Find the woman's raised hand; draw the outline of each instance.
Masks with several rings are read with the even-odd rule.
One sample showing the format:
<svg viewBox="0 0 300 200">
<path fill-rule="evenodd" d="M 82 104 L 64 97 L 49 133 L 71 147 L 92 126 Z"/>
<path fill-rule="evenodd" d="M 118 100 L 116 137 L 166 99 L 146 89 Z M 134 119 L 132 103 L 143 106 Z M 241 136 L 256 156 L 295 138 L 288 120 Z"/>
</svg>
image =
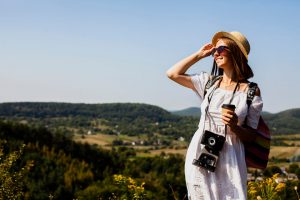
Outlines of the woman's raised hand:
<svg viewBox="0 0 300 200">
<path fill-rule="evenodd" d="M 214 48 L 214 46 L 212 44 L 208 43 L 204 45 L 197 51 L 198 56 L 201 58 L 207 57 L 207 56 L 211 55 L 211 53 Z"/>
</svg>

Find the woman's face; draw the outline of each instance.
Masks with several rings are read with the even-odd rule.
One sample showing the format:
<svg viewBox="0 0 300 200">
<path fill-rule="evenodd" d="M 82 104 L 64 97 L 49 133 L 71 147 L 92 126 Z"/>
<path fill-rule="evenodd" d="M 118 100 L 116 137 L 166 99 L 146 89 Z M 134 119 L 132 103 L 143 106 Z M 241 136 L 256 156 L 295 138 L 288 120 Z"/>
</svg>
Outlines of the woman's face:
<svg viewBox="0 0 300 200">
<path fill-rule="evenodd" d="M 230 49 L 224 48 L 225 49 L 221 52 L 219 53 L 217 50 L 214 54 L 214 59 L 216 62 L 218 67 L 224 69 L 228 68 L 226 69 L 232 68 L 232 62 L 229 50 Z M 226 43 L 221 39 L 220 38 L 216 44 L 215 48 L 217 48 L 221 46 L 223 46 L 227 47 Z"/>
</svg>

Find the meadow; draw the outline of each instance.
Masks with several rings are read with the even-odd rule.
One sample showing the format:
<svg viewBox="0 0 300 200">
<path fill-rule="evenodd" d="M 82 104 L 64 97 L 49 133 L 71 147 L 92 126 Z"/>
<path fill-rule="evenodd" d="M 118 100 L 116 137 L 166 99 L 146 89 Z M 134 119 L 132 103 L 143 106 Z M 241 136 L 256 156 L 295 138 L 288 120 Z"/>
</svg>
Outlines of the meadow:
<svg viewBox="0 0 300 200">
<path fill-rule="evenodd" d="M 84 135 L 84 136 L 77 134 L 73 137 L 73 140 L 80 143 L 87 143 L 91 145 L 98 145 L 103 148 L 107 149 L 111 149 L 113 147 L 123 146 L 121 145 L 114 145 L 112 141 L 121 140 L 127 143 L 126 147 L 134 148 L 137 152 L 137 156 L 144 156 L 146 157 L 159 155 L 163 153 L 167 153 L 178 154 L 185 156 L 188 144 L 188 142 L 184 141 L 172 140 L 168 146 L 160 145 L 132 145 L 133 142 L 138 141 L 142 139 L 146 139 L 148 137 L 144 136 L 113 135 L 97 133 L 99 134 Z M 286 161 L 294 157 L 300 156 L 300 134 L 293 134 L 291 135 L 277 135 L 272 137 L 272 140 L 276 141 L 280 141 L 284 144 L 283 146 L 273 145 L 271 147 L 269 158 L 275 158 L 282 161 L 275 163 L 281 165 L 286 166 L 289 162 Z M 274 165 L 274 162 L 270 161 L 270 165 Z"/>
</svg>

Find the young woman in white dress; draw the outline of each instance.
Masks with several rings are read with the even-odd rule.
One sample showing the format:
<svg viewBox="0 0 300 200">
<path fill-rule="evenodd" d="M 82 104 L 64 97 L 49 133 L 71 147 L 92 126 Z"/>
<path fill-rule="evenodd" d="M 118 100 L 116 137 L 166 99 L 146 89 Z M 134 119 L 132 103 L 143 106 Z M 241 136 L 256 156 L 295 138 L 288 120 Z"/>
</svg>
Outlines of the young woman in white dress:
<svg viewBox="0 0 300 200">
<path fill-rule="evenodd" d="M 247 170 L 243 142 L 252 140 L 254 136 L 251 128 L 256 129 L 257 127 L 263 104 L 259 89 L 257 88 L 255 96 L 249 108 L 246 102 L 247 98 L 247 91 L 249 83 L 248 79 L 253 77 L 253 73 L 248 63 L 248 55 L 250 51 L 250 45 L 245 36 L 238 32 L 218 32 L 213 36 L 212 43 L 206 44 L 195 53 L 183 59 L 170 68 L 167 72 L 167 76 L 172 80 L 185 87 L 192 89 L 202 101 L 201 106 L 201 116 L 198 128 L 191 141 L 187 151 L 185 165 L 185 174 L 189 200 L 197 200 L 201 199 L 210 200 L 229 200 L 227 199 L 243 200 L 247 198 Z M 201 144 L 201 140 L 203 135 L 206 130 L 225 137 L 225 142 L 223 147 L 219 153 L 218 160 L 214 172 L 194 164 L 193 161 L 198 159 L 205 145 Z M 212 54 L 214 61 L 213 68 L 210 75 L 205 72 L 191 75 L 185 73 L 191 66 L 200 60 Z M 235 110 L 222 114 L 222 104 L 235 104 Z M 222 77 L 204 92 L 208 80 L 218 75 Z M 249 128 L 244 128 L 246 123 Z"/>
</svg>

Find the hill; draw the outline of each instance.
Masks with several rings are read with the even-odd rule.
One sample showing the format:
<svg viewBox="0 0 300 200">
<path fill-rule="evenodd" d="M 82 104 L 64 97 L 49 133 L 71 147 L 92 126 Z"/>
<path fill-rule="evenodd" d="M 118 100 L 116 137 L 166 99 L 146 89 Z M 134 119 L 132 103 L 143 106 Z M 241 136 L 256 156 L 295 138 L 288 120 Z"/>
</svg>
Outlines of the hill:
<svg viewBox="0 0 300 200">
<path fill-rule="evenodd" d="M 268 112 L 262 112 L 262 115 L 264 119 L 274 134 L 295 134 L 300 133 L 300 108 L 295 108 L 297 109 L 291 109 L 277 113 L 273 114 Z M 192 108 L 189 108 L 177 111 L 173 111 L 172 113 L 176 115 L 185 116 L 200 116 L 200 108 L 194 107 L 190 107 Z"/>
<path fill-rule="evenodd" d="M 87 128 L 96 131 L 101 131 L 108 134 L 121 133 L 131 135 L 159 133 L 176 137 L 183 136 L 190 137 L 197 126 L 200 114 L 200 109 L 195 107 L 188 108 L 183 110 L 170 112 L 157 106 L 139 103 L 117 103 L 95 104 L 54 103 L 46 103 L 25 102 L 21 103 L 0 103 L 0 117 L 7 119 L 15 119 L 38 123 L 49 127 L 68 126 L 74 128 Z M 300 133 L 300 108 L 288 110 L 273 114 L 264 111 L 262 115 L 269 126 L 273 134 L 295 134 Z"/>
<path fill-rule="evenodd" d="M 196 107 L 189 107 L 191 108 L 182 109 L 184 110 L 172 111 L 171 113 L 176 115 L 183 116 L 189 116 L 200 117 L 201 115 L 201 113 L 200 108 Z"/>
<path fill-rule="evenodd" d="M 138 117 L 146 118 L 152 122 L 171 121 L 177 120 L 178 118 L 167 111 L 157 106 L 150 105 L 146 104 L 132 103 L 118 103 L 96 104 L 70 103 L 58 103 L 36 102 L 23 102 L 19 103 L 0 103 L 0 116 L 11 117 L 31 117 L 35 118 L 56 117 L 75 117 L 79 116 L 112 119 L 122 119 L 126 118 L 132 120 Z"/>
<path fill-rule="evenodd" d="M 300 133 L 300 108 L 296 108 L 298 109 L 291 109 L 274 114 L 266 113 L 268 114 L 263 115 L 264 118 L 268 124 L 271 128 L 272 132 L 277 133 L 287 134 L 291 134 Z"/>
<path fill-rule="evenodd" d="M 0 131 L 1 173 L 15 181 L 1 180 L 1 186 L 4 191 L 13 191 L 0 199 L 120 199 L 123 188 L 117 185 L 113 175 L 122 174 L 135 178 L 140 183 L 145 182 L 147 185 L 147 198 L 142 198 L 146 200 L 151 199 L 155 200 L 162 199 L 173 199 L 172 189 L 176 190 L 176 195 L 179 199 L 183 199 L 186 192 L 183 171 L 184 161 L 183 157 L 179 155 L 157 156 L 144 158 L 142 157 L 136 157 L 136 153 L 134 149 L 123 147 L 115 148 L 110 151 L 92 145 L 76 143 L 70 138 L 68 138 L 58 133 L 51 132 L 43 127 L 37 128 L 17 123 L 7 122 L 0 120 Z M 19 179 L 16 179 L 16 175 L 10 172 L 17 172 L 25 170 L 24 165 L 29 162 L 33 163 L 30 168 L 30 171 Z M 24 191 L 24 198 L 12 198 L 11 196 L 16 193 L 16 189 Z M 16 155 L 22 155 L 15 163 L 13 160 Z M 22 144 L 26 145 L 24 149 L 16 152 Z M 3 158 L 5 162 L 3 165 Z"/>
<path fill-rule="evenodd" d="M 89 132 L 111 134 L 121 134 L 134 136 L 137 135 L 145 134 L 150 136 L 155 134 L 166 135 L 175 138 L 181 137 L 190 138 L 195 131 L 198 119 L 193 117 L 183 117 L 175 115 L 157 106 L 135 103 L 122 103 L 100 104 L 84 104 L 62 103 L 46 103 L 25 102 L 21 103 L 4 103 L 0 104 L 0 118 L 32 124 L 44 126 L 50 129 L 63 129 L 63 132 L 71 134 L 76 133 L 83 134 Z"/>
</svg>

